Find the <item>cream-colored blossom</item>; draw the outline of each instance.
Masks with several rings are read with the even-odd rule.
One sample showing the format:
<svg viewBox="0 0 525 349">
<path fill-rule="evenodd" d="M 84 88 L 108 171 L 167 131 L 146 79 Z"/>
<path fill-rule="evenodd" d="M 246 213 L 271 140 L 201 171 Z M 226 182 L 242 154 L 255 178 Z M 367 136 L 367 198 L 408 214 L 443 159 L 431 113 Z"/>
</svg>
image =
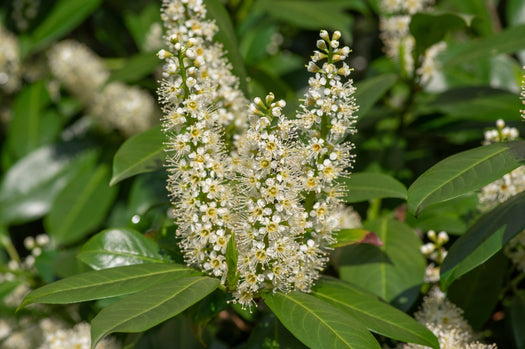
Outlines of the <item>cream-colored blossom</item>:
<svg viewBox="0 0 525 349">
<path fill-rule="evenodd" d="M 19 45 L 16 36 L 0 25 L 0 89 L 8 93 L 12 93 L 19 89 L 21 84 L 21 77 L 22 69 L 20 59 Z"/>
<path fill-rule="evenodd" d="M 90 325 L 84 322 L 76 325 L 72 328 L 60 328 L 53 331 L 44 331 L 43 335 L 44 339 L 42 344 L 37 349 L 63 349 L 67 348 L 84 349 L 90 349 L 91 347 Z M 113 338 L 109 337 L 104 339 L 95 346 L 95 349 L 117 349 L 122 347 Z"/>
<path fill-rule="evenodd" d="M 65 40 L 52 46 L 48 52 L 48 63 L 53 76 L 69 91 L 84 104 L 88 105 L 99 91 L 109 76 L 109 72 L 100 57 L 85 45 L 79 42 L 72 40 Z"/>
<path fill-rule="evenodd" d="M 419 311 L 415 313 L 415 317 L 418 322 L 426 326 L 437 337 L 441 349 L 455 349 L 466 348 L 489 349 L 496 349 L 496 344 L 487 345 L 483 344 L 476 340 L 476 336 L 471 327 L 463 317 L 463 311 L 447 299 L 446 296 L 438 287 L 434 286 L 430 290 L 428 294 L 424 299 Z M 427 347 L 415 344 L 404 344 L 403 349 L 421 349 Z"/>
</svg>

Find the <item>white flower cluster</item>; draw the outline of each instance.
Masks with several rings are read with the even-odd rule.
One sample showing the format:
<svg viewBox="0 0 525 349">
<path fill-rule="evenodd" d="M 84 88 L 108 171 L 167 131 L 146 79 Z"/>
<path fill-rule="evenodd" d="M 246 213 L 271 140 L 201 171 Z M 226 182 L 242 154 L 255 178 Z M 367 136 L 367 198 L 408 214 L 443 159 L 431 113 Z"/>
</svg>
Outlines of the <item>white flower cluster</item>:
<svg viewBox="0 0 525 349">
<path fill-rule="evenodd" d="M 440 266 L 443 262 L 447 254 L 447 250 L 443 247 L 449 240 L 449 235 L 444 231 L 442 231 L 437 234 L 434 230 L 429 230 L 427 233 L 427 238 L 431 241 L 421 246 L 421 252 L 427 259 L 431 261 L 426 267 L 424 281 L 430 283 L 437 283 L 440 279 Z"/>
<path fill-rule="evenodd" d="M 12 93 L 19 89 L 21 84 L 21 78 L 22 70 L 20 60 L 20 55 L 18 41 L 16 37 L 6 29 L 0 25 L 0 89 L 7 93 Z"/>
<path fill-rule="evenodd" d="M 5 349 L 63 349 L 67 348 L 84 349 L 90 349 L 91 345 L 90 330 L 89 324 L 85 323 L 80 323 L 71 328 L 67 327 L 63 322 L 53 318 L 48 318 L 35 322 L 30 316 L 24 316 L 16 320 L 6 318 L 0 319 L 0 348 Z M 95 349 L 116 349 L 121 348 L 117 341 L 109 336 L 96 345 Z"/>
<path fill-rule="evenodd" d="M 521 94 L 520 96 L 521 102 L 524 106 L 525 104 L 525 71 L 523 74 L 523 79 L 521 82 Z M 525 109 L 521 109 L 520 112 L 521 112 L 521 116 L 524 120 L 525 118 Z M 525 65 L 523 68 L 524 72 L 525 70 Z"/>
<path fill-rule="evenodd" d="M 85 349 L 91 349 L 90 325 L 84 322 L 76 325 L 72 328 L 59 328 L 54 331 L 44 331 L 44 340 L 39 349 L 62 349 L 66 348 Z M 104 339 L 96 345 L 95 349 L 117 349 L 121 348 L 117 341 L 110 337 Z"/>
<path fill-rule="evenodd" d="M 414 74 L 415 63 L 414 61 L 413 52 L 415 45 L 415 38 L 410 34 L 409 27 L 412 15 L 430 9 L 434 2 L 433 0 L 382 0 L 381 5 L 383 14 L 380 18 L 380 28 L 381 32 L 380 36 L 384 44 L 384 49 L 387 56 L 394 59 L 399 62 L 403 70 L 410 76 Z M 418 57 L 419 61 L 417 65 L 416 75 L 419 76 L 421 84 L 427 84 L 438 69 L 436 59 L 437 55 L 446 48 L 446 42 L 440 42 L 427 49 L 422 57 Z"/>
<path fill-rule="evenodd" d="M 495 349 L 498 347 L 494 344 L 483 344 L 477 341 L 472 329 L 462 315 L 463 311 L 448 300 L 443 292 L 437 287 L 433 287 L 425 298 L 420 310 L 415 313 L 415 318 L 433 332 L 438 339 L 441 349 L 457 349 L 461 348 L 468 349 Z M 404 349 L 412 349 L 427 348 L 424 346 L 410 343 L 403 346 Z"/>
<path fill-rule="evenodd" d="M 351 81 L 343 82 L 341 78 L 350 75 L 350 69 L 343 61 L 350 52 L 348 47 L 339 48 L 340 33 L 336 32 L 331 39 L 325 30 L 317 44 L 320 51 L 316 51 L 307 69 L 316 75 L 310 79 L 310 87 L 295 121 L 288 120 L 282 113 L 286 103 L 270 93 L 263 99 L 257 98 L 249 105 L 239 88 L 238 79 L 232 74 L 221 45 L 212 41 L 217 28 L 214 22 L 205 19 L 206 10 L 201 0 L 164 0 L 162 17 L 167 29 L 168 47 L 157 54 L 164 61 L 163 80 L 159 89 L 159 99 L 164 105 L 163 128 L 168 137 L 168 189 L 171 193 L 178 227 L 177 234 L 188 264 L 198 267 L 228 284 L 235 301 L 246 307 L 251 306 L 258 295 L 265 290 L 286 292 L 292 290 L 308 291 L 326 263 L 328 246 L 334 242 L 332 234 L 339 224 L 340 190 L 335 184 L 336 177 L 346 175 L 352 161 L 352 144 L 344 141 L 345 136 L 354 132 L 356 106 L 352 95 L 354 91 Z M 226 253 L 231 238 L 238 252 L 237 269 L 229 274 Z M 226 279 L 228 274 L 235 275 L 234 287 Z M 242 129 L 248 123 L 248 130 Z"/>
<path fill-rule="evenodd" d="M 85 106 L 86 106 L 98 125 L 106 130 L 118 130 L 127 137 L 146 130 L 156 122 L 156 110 L 154 98 L 145 91 L 135 86 L 128 86 L 119 82 L 111 82 L 106 84 L 110 74 L 100 57 L 83 44 L 72 40 L 65 40 L 52 46 L 48 53 L 48 63 L 52 74 L 61 84 Z"/>
<path fill-rule="evenodd" d="M 506 174 L 501 178 L 482 188 L 478 196 L 478 206 L 481 211 L 487 211 L 517 194 L 525 191 L 525 166 L 521 166 Z M 504 250 L 505 254 L 511 259 L 518 269 L 525 272 L 525 229 L 506 244 Z M 485 137 L 484 144 L 489 144 L 498 142 L 511 141 L 519 138 L 519 131 L 515 128 L 507 127 L 504 121 L 500 119 L 496 121 L 496 129 L 492 129 L 485 132 Z"/>
<path fill-rule="evenodd" d="M 500 179 L 497 180 L 482 188 L 478 195 L 479 207 L 482 211 L 486 211 L 505 201 L 511 197 L 525 190 L 525 166 L 521 166 L 505 175 Z M 484 144 L 488 144 L 500 142 L 511 141 L 517 139 L 519 135 L 518 130 L 515 128 L 507 127 L 504 121 L 500 119 L 496 123 L 496 129 L 490 129 L 485 132 L 485 137 Z"/>
</svg>

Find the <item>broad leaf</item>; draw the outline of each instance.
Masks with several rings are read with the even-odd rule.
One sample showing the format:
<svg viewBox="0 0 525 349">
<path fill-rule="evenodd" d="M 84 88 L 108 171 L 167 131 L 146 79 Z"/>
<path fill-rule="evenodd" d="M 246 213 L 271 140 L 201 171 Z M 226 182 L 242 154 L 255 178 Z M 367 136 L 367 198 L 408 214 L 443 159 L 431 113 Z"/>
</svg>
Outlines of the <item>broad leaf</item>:
<svg viewBox="0 0 525 349">
<path fill-rule="evenodd" d="M 519 290 L 514 296 L 508 309 L 508 313 L 510 318 L 510 322 L 512 329 L 514 340 L 517 348 L 521 349 L 525 348 L 525 290 Z"/>
<path fill-rule="evenodd" d="M 419 239 L 410 227 L 399 221 L 383 218 L 366 223 L 363 228 L 375 232 L 384 245 L 380 247 L 368 244 L 353 245 L 342 248 L 339 265 L 339 272 L 341 279 L 359 285 L 404 311 L 408 310 L 419 295 L 419 288 L 423 281 L 426 263 L 419 249 L 421 244 Z"/>
<path fill-rule="evenodd" d="M 56 198 L 50 211 L 48 216 L 46 216 L 44 222 L 46 230 L 57 244 L 62 245 L 73 243 L 81 239 L 98 227 L 104 218 L 114 199 L 117 192 L 116 187 L 109 187 L 110 173 L 108 166 L 103 165 L 96 168 L 90 169 L 82 172 L 66 185 Z"/>
<path fill-rule="evenodd" d="M 159 252 L 159 247 L 153 240 L 149 239 L 142 234 L 134 230 L 125 228 L 115 228 L 105 230 L 94 236 L 83 246 L 78 255 L 78 258 L 96 270 L 128 265 L 132 265 L 148 263 L 163 263 L 165 261 Z"/>
<path fill-rule="evenodd" d="M 9 125 L 9 131 L 7 135 L 7 143 L 11 152 L 17 159 L 23 157 L 43 144 L 42 139 L 43 130 L 46 126 L 45 121 L 52 123 L 52 120 L 43 120 L 43 111 L 50 102 L 50 98 L 44 82 L 40 81 L 30 85 L 19 92 L 14 101 L 13 110 L 14 115 Z"/>
<path fill-rule="evenodd" d="M 442 287 L 446 289 L 453 281 L 486 261 L 500 250 L 511 239 L 516 235 L 525 229 L 525 220 L 522 218 L 525 211 L 525 191 L 506 201 L 490 211 L 481 216 L 450 248 L 441 268 L 441 279 Z"/>
<path fill-rule="evenodd" d="M 183 265 L 173 264 L 142 264 L 140 265 L 126 266 L 82 273 L 71 277 L 54 282 L 32 291 L 25 297 L 19 308 L 35 303 L 64 304 L 73 303 L 106 298 L 120 296 L 140 291 L 166 281 L 190 276 L 197 272 Z"/>
<path fill-rule="evenodd" d="M 296 291 L 286 294 L 280 293 L 270 294 L 265 297 L 265 302 L 286 328 L 308 347 L 321 349 L 325 348 L 336 349 L 340 348 L 367 349 L 380 348 L 379 344 L 361 323 L 339 308 L 308 294 Z"/>
<path fill-rule="evenodd" d="M 457 15 L 449 13 L 436 14 L 430 13 L 416 13 L 411 18 L 409 28 L 410 26 L 410 32 L 414 37 L 416 41 L 416 55 L 418 56 L 423 54 L 426 49 L 442 40 L 448 32 L 450 32 L 461 29 L 467 26 L 467 24 L 463 18 Z"/>
<path fill-rule="evenodd" d="M 486 58 L 488 54 L 495 55 L 505 53 L 512 53 L 521 50 L 525 45 L 525 25 L 521 25 L 508 28 L 496 34 L 483 38 L 475 40 L 466 44 L 462 44 L 453 50 L 447 50 L 451 53 L 444 56 L 443 63 L 445 67 Z"/>
<path fill-rule="evenodd" d="M 235 290 L 236 288 L 239 277 L 239 274 L 237 273 L 238 255 L 238 251 L 236 245 L 235 233 L 232 233 L 230 238 L 227 244 L 226 253 L 225 258 L 226 256 L 226 261 L 228 269 L 227 276 L 227 285 L 230 290 Z"/>
<path fill-rule="evenodd" d="M 338 241 L 330 246 L 334 248 L 346 246 L 353 244 L 366 243 L 378 246 L 382 246 L 382 243 L 378 236 L 374 233 L 364 229 L 344 229 L 336 232 L 336 240 Z"/>
<path fill-rule="evenodd" d="M 204 0 L 207 11 L 207 15 L 209 18 L 214 20 L 219 28 L 219 31 L 214 38 L 223 44 L 228 60 L 232 65 L 234 74 L 239 78 L 240 88 L 246 97 L 248 95 L 247 76 L 243 59 L 239 52 L 234 28 L 229 15 L 224 6 L 219 0 Z"/>
<path fill-rule="evenodd" d="M 157 284 L 145 290 L 115 302 L 105 308 L 93 319 L 91 326 L 92 348 L 107 335 L 114 332 L 140 332 L 145 331 L 168 319 L 177 315 L 215 290 L 219 284 L 219 279 L 201 276 L 167 281 L 161 284 Z"/>
<path fill-rule="evenodd" d="M 341 178 L 340 183 L 344 185 L 347 190 L 343 198 L 346 203 L 352 203 L 370 200 L 380 198 L 394 198 L 407 199 L 407 191 L 404 185 L 391 176 L 381 173 L 362 173 L 354 173 L 348 178 Z"/>
<path fill-rule="evenodd" d="M 447 292 L 447 298 L 453 303 L 458 306 L 464 311 L 463 316 L 469 323 L 476 332 L 480 331 L 485 323 L 493 313 L 501 295 L 505 274 L 502 270 L 507 270 L 508 264 L 508 260 L 502 253 L 498 253 L 483 264 L 463 276 L 451 284 Z"/>
<path fill-rule="evenodd" d="M 430 108 L 429 112 L 438 111 L 447 114 L 456 118 L 468 119 L 470 121 L 476 120 L 483 121 L 495 121 L 499 118 L 509 121 L 519 119 L 519 113 L 515 112 L 520 108 L 520 102 L 514 93 L 499 89 L 483 87 L 466 87 L 462 88 L 456 88 L 448 90 L 438 95 L 436 99 L 423 108 Z"/>
<path fill-rule="evenodd" d="M 60 0 L 55 2 L 51 12 L 47 15 L 42 23 L 36 28 L 33 31 L 29 37 L 22 40 L 21 54 L 23 57 L 47 45 L 53 41 L 58 39 L 72 30 L 77 26 L 95 10 L 100 4 L 102 0 L 86 0 L 80 1 Z"/>
<path fill-rule="evenodd" d="M 355 98 L 359 106 L 358 115 L 360 119 L 366 116 L 366 115 L 377 101 L 394 85 L 397 80 L 397 74 L 385 74 L 360 81 L 356 86 Z"/>
<path fill-rule="evenodd" d="M 271 1 L 262 1 L 257 3 L 257 9 L 268 13 L 274 17 L 304 29 L 315 30 L 319 30 L 319 28 L 324 28 L 341 31 L 344 39 L 350 41 L 352 32 L 346 29 L 352 27 L 353 19 L 345 10 L 351 2 L 344 2 L 328 0 L 322 2 L 316 1 L 307 1 L 273 0 Z"/>
<path fill-rule="evenodd" d="M 131 83 L 133 83 L 143 78 L 152 73 L 155 69 L 161 65 L 161 62 L 157 56 L 150 52 L 145 53 L 141 53 L 125 59 L 121 67 L 111 73 L 108 82 L 117 81 Z"/>
<path fill-rule="evenodd" d="M 425 207 L 431 204 L 449 200 L 478 189 L 492 182 L 525 163 L 525 141 L 514 141 L 505 143 L 497 143 L 479 147 L 453 155 L 439 162 L 416 179 L 408 190 L 408 209 L 417 215 Z"/>
<path fill-rule="evenodd" d="M 157 125 L 150 129 L 134 136 L 126 140 L 115 154 L 113 162 L 113 174 L 110 185 L 113 185 L 122 180 L 137 174 L 149 172 L 162 168 L 165 156 L 164 149 L 164 136 L 161 130 L 161 125 Z"/>
<path fill-rule="evenodd" d="M 438 349 L 439 343 L 433 333 L 410 316 L 386 303 L 375 296 L 362 290 L 348 283 L 334 279 L 329 279 L 325 278 L 318 282 L 313 294 L 317 297 L 347 312 L 371 331 L 381 335 L 405 342 L 416 343 Z"/>
<path fill-rule="evenodd" d="M 41 147 L 21 159 L 7 171 L 0 184 L 0 222 L 6 225 L 20 223 L 41 217 L 48 212 L 56 196 L 72 178 L 95 160 L 96 154 L 92 151 L 84 151 L 84 145 L 69 143 L 65 143 L 57 145 Z"/>
</svg>

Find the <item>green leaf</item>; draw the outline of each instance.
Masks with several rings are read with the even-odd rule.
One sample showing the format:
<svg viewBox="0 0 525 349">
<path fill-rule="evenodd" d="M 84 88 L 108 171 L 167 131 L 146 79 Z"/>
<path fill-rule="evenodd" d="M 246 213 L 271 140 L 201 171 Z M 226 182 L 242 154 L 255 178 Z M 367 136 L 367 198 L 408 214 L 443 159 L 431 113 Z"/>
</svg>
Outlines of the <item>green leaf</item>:
<svg viewBox="0 0 525 349">
<path fill-rule="evenodd" d="M 520 232 L 525 229 L 525 221 L 522 216 L 525 211 L 525 192 L 522 192 L 504 202 L 492 210 L 483 215 L 451 246 L 445 259 L 441 267 L 441 285 L 444 290 L 456 279 L 485 262 L 500 250 L 511 239 Z"/>
<path fill-rule="evenodd" d="M 407 199 L 407 191 L 404 185 L 391 176 L 381 173 L 362 173 L 352 173 L 350 178 L 343 178 L 339 181 L 347 190 L 343 198 L 346 203 L 353 203 L 380 198 L 394 198 Z"/>
<path fill-rule="evenodd" d="M 384 245 L 380 247 L 368 244 L 351 245 L 343 248 L 341 253 L 339 273 L 340 279 L 359 285 L 404 311 L 408 310 L 419 295 L 419 288 L 423 281 L 426 263 L 420 251 L 421 242 L 409 226 L 401 222 L 385 218 L 369 221 L 363 228 L 372 231 L 377 235 Z"/>
<path fill-rule="evenodd" d="M 485 58 L 489 55 L 495 55 L 505 53 L 512 53 L 521 50 L 525 47 L 525 25 L 518 26 L 510 27 L 496 34 L 467 43 L 460 44 L 455 50 L 447 50 L 450 54 L 444 55 L 442 62 L 445 67 L 446 67 L 477 60 Z"/>
<path fill-rule="evenodd" d="M 105 308 L 93 319 L 91 326 L 92 348 L 107 335 L 114 332 L 140 332 L 145 331 L 166 320 L 177 315 L 215 290 L 219 284 L 219 280 L 214 278 L 200 276 L 173 280 L 159 284 L 115 302 Z"/>
<path fill-rule="evenodd" d="M 223 44 L 228 60 L 232 65 L 234 74 L 239 78 L 240 88 L 246 97 L 249 93 L 247 83 L 247 76 L 243 60 L 238 48 L 237 41 L 234 28 L 229 15 L 222 3 L 218 0 L 204 0 L 207 11 L 207 17 L 214 20 L 219 28 L 218 32 L 214 38 Z"/>
<path fill-rule="evenodd" d="M 62 245 L 70 244 L 78 241 L 91 232 L 100 225 L 111 205 L 117 193 L 116 187 L 109 187 L 110 173 L 108 166 L 103 165 L 96 168 L 83 171 L 64 187 L 64 189 L 57 196 L 49 213 L 45 218 L 44 223 L 46 230 L 57 244 Z"/>
<path fill-rule="evenodd" d="M 468 25 L 462 17 L 455 14 L 447 13 L 438 14 L 428 13 L 416 13 L 411 18 L 409 28 L 410 28 L 410 32 L 416 40 L 416 56 L 422 55 L 426 49 L 442 40 L 448 32 L 456 31 L 465 27 Z"/>
<path fill-rule="evenodd" d="M 113 162 L 113 175 L 110 184 L 111 186 L 126 178 L 142 173 L 150 172 L 162 168 L 165 156 L 164 149 L 164 136 L 161 130 L 160 124 L 148 130 L 134 136 L 125 141 L 115 154 Z"/>
<path fill-rule="evenodd" d="M 348 283 L 339 280 L 324 278 L 318 282 L 313 294 L 317 297 L 347 312 L 362 324 L 375 333 L 401 341 L 419 344 L 439 349 L 439 344 L 437 338 L 424 326 L 411 317 L 374 296 Z"/>
<path fill-rule="evenodd" d="M 147 40 L 147 35 L 153 23 L 157 22 L 160 24 L 161 20 L 160 15 L 160 3 L 152 2 L 144 5 L 137 13 L 127 12 L 124 15 L 124 21 L 129 32 L 132 36 L 137 46 L 141 48 L 144 52 Z"/>
<path fill-rule="evenodd" d="M 321 2 L 317 1 L 271 0 L 270 0 L 257 2 L 256 9 L 260 11 L 264 11 L 276 18 L 304 29 L 313 30 L 318 30 L 322 28 L 333 30 L 341 30 L 344 40 L 351 41 L 351 31 L 347 28 L 351 28 L 353 23 L 353 17 L 344 10 L 350 6 L 346 2 L 326 0 Z"/>
<path fill-rule="evenodd" d="M 82 248 L 78 254 L 78 258 L 96 270 L 128 265 L 132 265 L 148 263 L 163 263 L 165 261 L 159 252 L 159 247 L 153 240 L 149 239 L 142 234 L 134 230 L 125 228 L 115 228 L 105 230 L 92 237 Z"/>
<path fill-rule="evenodd" d="M 294 291 L 287 294 L 277 293 L 265 296 L 265 302 L 286 328 L 308 347 L 321 349 L 325 348 L 336 349 L 340 348 L 365 349 L 380 348 L 379 344 L 361 323 L 357 321 L 346 312 L 309 294 Z"/>
<path fill-rule="evenodd" d="M 508 309 L 513 336 L 516 344 L 516 348 L 521 349 L 525 348 L 525 290 L 519 290 L 514 296 Z"/>
<path fill-rule="evenodd" d="M 166 281 L 190 276 L 196 272 L 196 271 L 183 265 L 175 264 L 141 264 L 139 265 L 125 266 L 83 273 L 46 285 L 31 292 L 25 297 L 19 308 L 35 303 L 64 304 L 73 303 L 119 296 L 137 292 Z"/>
<path fill-rule="evenodd" d="M 7 137 L 7 143 L 11 152 L 17 159 L 26 155 L 37 148 L 42 145 L 42 130 L 46 125 L 42 117 L 43 111 L 50 102 L 50 98 L 45 85 L 45 81 L 39 81 L 28 86 L 20 91 L 13 103 L 13 117 L 9 125 L 9 131 Z"/>
<path fill-rule="evenodd" d="M 355 98 L 359 107 L 358 114 L 359 118 L 363 118 L 380 98 L 394 85 L 397 80 L 397 74 L 385 74 L 375 77 L 366 79 L 356 84 Z"/>
<path fill-rule="evenodd" d="M 48 212 L 56 196 L 72 178 L 95 160 L 96 154 L 92 151 L 84 151 L 84 145 L 69 143 L 65 143 L 57 145 L 41 147 L 21 159 L 8 170 L 0 184 L 0 222 L 7 225 L 20 223 L 41 217 Z"/>
<path fill-rule="evenodd" d="M 518 167 L 525 162 L 525 141 L 512 141 L 514 142 L 498 143 L 479 147 L 453 155 L 439 162 L 416 179 L 408 190 L 408 210 L 418 215 L 424 207 L 436 203 L 449 200 L 478 189 L 492 182 Z"/>
<path fill-rule="evenodd" d="M 285 349 L 309 349 L 289 332 L 279 321 L 273 313 L 269 312 L 262 317 L 258 319 L 253 330 L 250 332 L 250 336 L 246 343 L 246 348 L 253 349 L 268 349 L 272 348 Z"/>
<path fill-rule="evenodd" d="M 374 233 L 364 229 L 343 229 L 336 232 L 336 240 L 338 241 L 330 246 L 334 248 L 346 246 L 353 244 L 365 243 L 369 243 L 374 245 L 381 246 L 382 244 L 378 236 Z"/>
<path fill-rule="evenodd" d="M 21 51 L 21 56 L 25 57 L 31 53 L 44 47 L 53 41 L 58 39 L 71 31 L 89 16 L 100 4 L 102 0 L 85 0 L 79 1 L 63 0 L 55 1 L 51 12 L 47 15 L 42 23 L 31 33 L 29 37 L 22 40 Z"/>
<path fill-rule="evenodd" d="M 108 82 L 119 81 L 129 83 L 133 83 L 145 77 L 153 72 L 156 68 L 160 66 L 161 62 L 157 56 L 153 53 L 147 52 L 149 53 L 140 53 L 134 56 L 125 59 L 121 67 L 111 73 Z"/>
<path fill-rule="evenodd" d="M 463 276 L 451 284 L 447 292 L 447 298 L 453 303 L 458 306 L 464 311 L 463 316 L 469 323 L 476 333 L 480 331 L 485 323 L 493 313 L 494 309 L 498 302 L 502 289 L 505 273 L 500 271 L 507 270 L 508 264 L 508 260 L 502 253 L 498 253 L 483 264 Z"/>
<path fill-rule="evenodd" d="M 227 244 L 226 252 L 225 256 L 228 269 L 227 276 L 227 285 L 230 290 L 235 290 L 236 288 L 239 277 L 239 273 L 237 271 L 238 255 L 238 251 L 236 247 L 235 233 L 232 233 L 230 238 Z"/>
<path fill-rule="evenodd" d="M 507 91 L 492 88 L 482 87 L 465 87 L 463 88 L 456 88 L 448 90 L 437 96 L 428 106 L 431 111 L 438 111 L 452 116 L 456 118 L 468 119 L 470 121 L 478 120 L 481 121 L 496 121 L 498 117 L 508 121 L 520 119 L 517 111 L 520 107 L 520 101 L 515 94 Z"/>
</svg>

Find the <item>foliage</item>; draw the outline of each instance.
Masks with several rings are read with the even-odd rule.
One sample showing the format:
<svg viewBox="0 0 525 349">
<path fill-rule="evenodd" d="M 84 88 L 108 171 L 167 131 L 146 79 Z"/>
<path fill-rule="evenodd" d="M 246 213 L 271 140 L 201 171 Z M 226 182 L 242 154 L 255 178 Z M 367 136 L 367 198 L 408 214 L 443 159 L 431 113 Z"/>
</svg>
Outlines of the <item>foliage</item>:
<svg viewBox="0 0 525 349">
<path fill-rule="evenodd" d="M 469 337 L 504 348 L 525 346 L 525 218 L 525 142 L 518 137 L 525 134 L 523 72 L 525 61 L 525 1 L 519 0 L 483 2 L 439 0 L 434 1 L 298 0 L 203 0 L 209 17 L 219 28 L 214 40 L 221 43 L 239 85 L 216 85 L 239 91 L 247 115 L 249 102 L 255 100 L 252 118 L 214 128 L 223 139 L 221 156 L 235 154 L 240 135 L 266 107 L 280 109 L 273 115 L 296 115 L 287 121 L 298 125 L 309 101 L 303 97 L 315 67 L 306 68 L 322 29 L 342 35 L 340 41 L 353 49 L 345 61 L 352 69 L 345 94 L 354 90 L 357 133 L 347 132 L 331 149 L 344 149 L 346 170 L 352 172 L 329 183 L 345 208 L 331 218 L 338 224 L 326 248 L 316 251 L 324 260 L 320 278 L 303 288 L 289 281 L 284 290 L 264 284 L 244 304 L 236 292 L 246 276 L 241 273 L 246 235 L 243 230 L 232 231 L 222 252 L 227 272 L 221 275 L 188 258 L 181 231 L 189 224 L 177 217 L 183 184 L 173 193 L 181 158 L 169 149 L 167 105 L 181 96 L 165 97 L 158 81 L 167 77 L 159 49 L 167 49 L 159 1 L 83 0 L 13 0 L 0 3 L 0 299 L 0 348 L 52 348 L 45 338 L 90 322 L 92 349 L 99 343 L 122 348 L 318 348 L 445 347 L 442 334 L 447 327 L 421 319 L 435 301 L 450 305 Z M 222 181 L 230 191 L 222 193 L 224 201 L 235 195 L 248 202 L 240 175 Z M 298 193 L 307 220 L 324 190 Z M 302 130 L 290 133 L 297 147 L 312 141 L 314 132 Z M 291 172 L 299 182 L 306 179 L 305 160 Z M 220 99 L 208 108 L 210 114 L 233 106 Z M 301 240 L 304 247 L 316 237 L 312 228 Z M 191 124 L 170 132 L 175 136 L 190 130 Z M 288 226 L 287 236 L 295 235 L 295 227 Z"/>
</svg>

